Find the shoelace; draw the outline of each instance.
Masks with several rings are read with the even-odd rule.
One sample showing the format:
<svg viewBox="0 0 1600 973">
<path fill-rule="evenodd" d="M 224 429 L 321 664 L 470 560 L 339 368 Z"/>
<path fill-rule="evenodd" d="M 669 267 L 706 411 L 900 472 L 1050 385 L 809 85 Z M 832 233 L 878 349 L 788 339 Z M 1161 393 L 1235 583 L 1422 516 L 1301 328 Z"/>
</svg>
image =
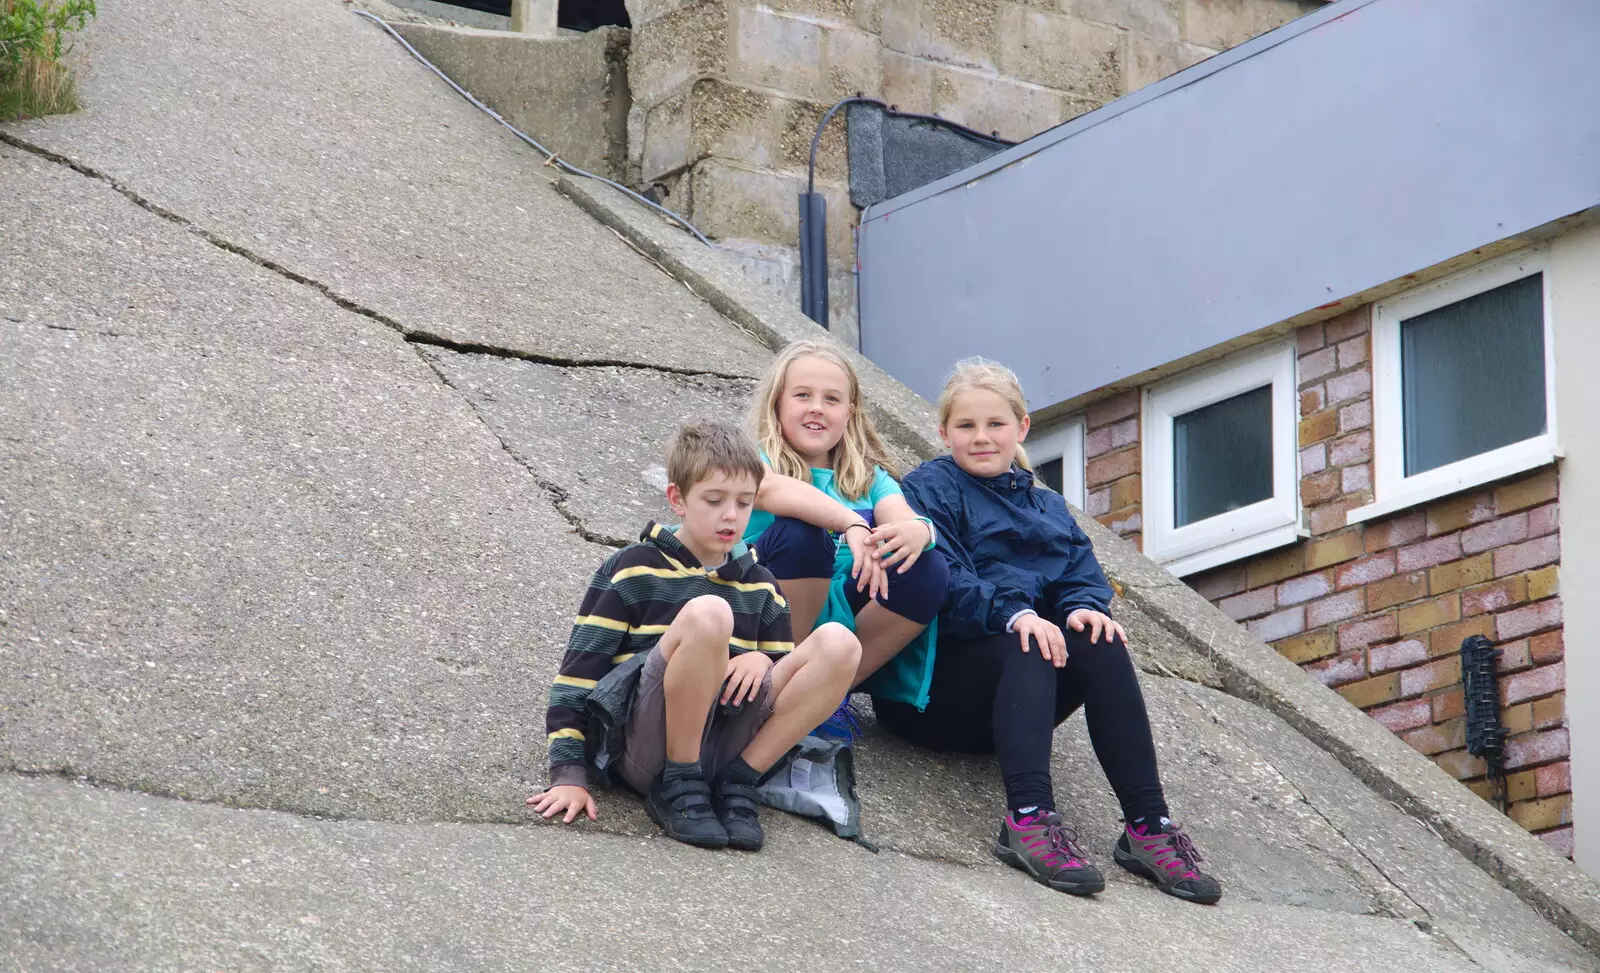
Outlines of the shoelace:
<svg viewBox="0 0 1600 973">
<path fill-rule="evenodd" d="M 1191 870 L 1197 871 L 1199 863 L 1205 860 L 1187 834 L 1183 831 L 1181 825 L 1173 823 L 1167 833 L 1171 840 L 1171 844 L 1175 855 L 1185 862 Z"/>
<path fill-rule="evenodd" d="M 1078 837 L 1074 831 L 1059 822 L 1047 826 L 1046 833 L 1052 855 L 1063 857 L 1069 862 L 1086 860 L 1086 856 L 1078 845 Z"/>
</svg>

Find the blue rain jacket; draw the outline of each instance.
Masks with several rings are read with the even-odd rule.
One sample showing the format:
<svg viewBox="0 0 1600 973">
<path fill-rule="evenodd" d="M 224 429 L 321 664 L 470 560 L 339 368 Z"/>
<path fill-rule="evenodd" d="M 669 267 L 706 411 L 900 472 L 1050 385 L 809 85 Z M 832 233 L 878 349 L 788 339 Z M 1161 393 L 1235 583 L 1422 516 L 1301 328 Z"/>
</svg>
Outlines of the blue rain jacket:
<svg viewBox="0 0 1600 973">
<path fill-rule="evenodd" d="M 940 619 L 940 635 L 968 640 L 1004 633 L 1010 617 L 1029 607 L 1059 625 L 1072 610 L 1086 608 L 1108 613 L 1112 590 L 1094 554 L 1091 543 L 1071 515 L 1062 496 L 1035 483 L 1032 473 L 1015 466 L 1006 474 L 985 480 L 966 473 L 947 455 L 922 464 L 903 479 L 902 489 L 910 505 L 933 521 L 950 567 L 950 581 Z"/>
</svg>

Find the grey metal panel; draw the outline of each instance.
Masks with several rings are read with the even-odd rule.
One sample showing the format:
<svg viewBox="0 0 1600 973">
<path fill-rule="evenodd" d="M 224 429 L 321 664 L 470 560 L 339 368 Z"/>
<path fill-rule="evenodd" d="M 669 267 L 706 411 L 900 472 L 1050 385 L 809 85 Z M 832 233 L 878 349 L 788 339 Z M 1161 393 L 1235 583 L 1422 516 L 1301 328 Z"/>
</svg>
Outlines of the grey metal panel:
<svg viewBox="0 0 1600 973">
<path fill-rule="evenodd" d="M 1600 0 L 1344 0 L 934 184 L 874 206 L 864 214 L 860 245 L 863 348 L 870 357 L 923 395 L 934 395 L 953 360 L 975 353 L 1001 359 L 1018 371 L 1035 409 L 1064 400 L 1600 203 Z"/>
</svg>

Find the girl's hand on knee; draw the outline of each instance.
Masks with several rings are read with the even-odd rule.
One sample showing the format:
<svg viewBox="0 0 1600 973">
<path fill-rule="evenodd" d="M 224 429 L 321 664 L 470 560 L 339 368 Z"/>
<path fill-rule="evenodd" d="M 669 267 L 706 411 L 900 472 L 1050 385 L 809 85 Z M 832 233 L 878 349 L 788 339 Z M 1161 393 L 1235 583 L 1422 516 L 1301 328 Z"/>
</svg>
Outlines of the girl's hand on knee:
<svg viewBox="0 0 1600 973">
<path fill-rule="evenodd" d="M 1022 653 L 1030 652 L 1030 640 L 1038 645 L 1041 657 L 1057 668 L 1063 667 L 1067 659 L 1067 653 L 1064 636 L 1060 628 L 1037 614 L 1027 614 L 1018 619 L 1013 626 L 1013 631 L 1020 636 Z"/>
<path fill-rule="evenodd" d="M 725 704 L 731 701 L 737 704 L 754 700 L 759 692 L 764 678 L 773 663 L 759 651 L 747 651 L 736 656 L 729 661 L 726 673 L 726 678 L 720 702 Z"/>
<path fill-rule="evenodd" d="M 872 531 L 870 526 L 863 520 L 846 528 L 840 535 L 851 553 L 852 559 L 850 578 L 858 582 L 858 591 L 871 579 L 863 577 L 863 572 L 875 566 L 872 551 Z"/>
<path fill-rule="evenodd" d="M 531 806 L 546 819 L 550 819 L 556 815 L 565 812 L 562 823 L 572 823 L 582 811 L 591 820 L 596 820 L 596 805 L 592 795 L 585 787 L 574 785 L 557 785 L 527 799 L 526 803 Z"/>
<path fill-rule="evenodd" d="M 876 600 L 880 596 L 887 596 L 889 583 L 888 573 L 885 566 L 870 549 L 870 537 L 864 540 L 863 550 L 867 552 L 860 562 L 856 572 L 852 574 L 858 591 L 865 591 L 870 599 Z M 852 530 L 852 534 L 865 533 Z"/>
<path fill-rule="evenodd" d="M 871 563 L 871 567 L 874 573 L 874 577 L 867 587 L 867 591 L 871 599 L 888 598 L 890 579 L 888 568 L 880 562 L 875 559 Z"/>
<path fill-rule="evenodd" d="M 915 564 L 932 538 L 931 529 L 920 519 L 887 524 L 872 531 L 872 540 L 876 547 L 874 555 L 885 570 L 893 568 L 901 575 Z"/>
<path fill-rule="evenodd" d="M 1067 620 L 1067 625 L 1077 632 L 1083 632 L 1087 626 L 1090 630 L 1090 641 L 1093 645 L 1098 642 L 1103 631 L 1108 642 L 1115 636 L 1126 643 L 1126 636 L 1124 628 L 1104 613 L 1090 609 L 1078 609 L 1071 613 Z"/>
</svg>

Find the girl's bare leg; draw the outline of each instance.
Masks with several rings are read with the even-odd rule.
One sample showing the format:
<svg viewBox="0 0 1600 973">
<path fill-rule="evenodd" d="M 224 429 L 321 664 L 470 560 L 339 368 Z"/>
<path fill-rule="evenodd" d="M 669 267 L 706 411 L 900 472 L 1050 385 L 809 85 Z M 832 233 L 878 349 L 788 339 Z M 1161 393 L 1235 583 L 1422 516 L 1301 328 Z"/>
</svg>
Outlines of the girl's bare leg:
<svg viewBox="0 0 1600 973">
<path fill-rule="evenodd" d="M 749 766 L 759 772 L 765 772 L 796 743 L 834 712 L 850 687 L 860 656 L 860 645 L 853 633 L 838 623 L 828 623 L 820 627 L 775 666 L 771 675 L 771 690 L 775 697 L 773 712 L 741 755 Z"/>
</svg>

